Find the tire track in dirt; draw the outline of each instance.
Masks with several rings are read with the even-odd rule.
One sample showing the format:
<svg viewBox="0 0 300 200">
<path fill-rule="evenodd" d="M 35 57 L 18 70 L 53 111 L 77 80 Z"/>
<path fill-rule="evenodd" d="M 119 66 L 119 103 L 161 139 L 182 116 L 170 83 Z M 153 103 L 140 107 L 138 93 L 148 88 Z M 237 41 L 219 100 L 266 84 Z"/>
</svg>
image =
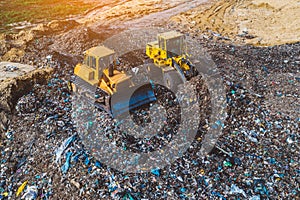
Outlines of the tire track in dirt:
<svg viewBox="0 0 300 200">
<path fill-rule="evenodd" d="M 152 13 L 150 14 L 137 19 L 130 20 L 124 23 L 124 27 L 136 28 L 137 27 L 143 27 L 151 25 L 161 25 L 167 21 L 169 20 L 169 18 L 176 15 L 199 6 L 209 1 L 207 0 L 194 0 L 189 2 L 185 1 L 180 1 L 175 5 L 165 10 L 158 12 Z"/>
<path fill-rule="evenodd" d="M 299 42 L 300 34 L 300 6 L 299 1 L 295 0 L 282 1 L 278 0 L 241 0 L 237 1 L 233 0 L 221 0 L 211 4 L 205 8 L 202 6 L 188 11 L 177 16 L 172 17 L 171 21 L 175 23 L 179 27 L 188 27 L 193 33 L 209 33 L 220 38 L 230 39 L 232 42 L 242 44 L 250 44 L 260 46 L 269 46 L 276 45 Z"/>
<path fill-rule="evenodd" d="M 77 21 L 90 27 L 93 29 L 97 29 L 97 27 L 106 26 L 110 26 L 116 28 L 122 28 L 120 29 L 128 28 L 145 27 L 151 25 L 161 25 L 165 23 L 171 17 L 199 6 L 202 4 L 207 2 L 209 0 L 195 0 L 191 1 L 177 0 L 158 0 L 140 1 L 130 0 L 128 1 L 118 2 L 113 5 L 115 6 L 106 7 L 96 10 L 89 14 L 78 20 Z"/>
</svg>

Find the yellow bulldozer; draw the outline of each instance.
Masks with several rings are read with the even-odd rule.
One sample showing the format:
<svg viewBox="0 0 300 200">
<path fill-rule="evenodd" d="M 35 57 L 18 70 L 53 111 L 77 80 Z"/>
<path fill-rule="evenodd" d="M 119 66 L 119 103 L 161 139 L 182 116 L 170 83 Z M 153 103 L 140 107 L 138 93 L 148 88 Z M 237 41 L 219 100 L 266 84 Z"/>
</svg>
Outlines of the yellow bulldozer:
<svg viewBox="0 0 300 200">
<path fill-rule="evenodd" d="M 189 59 L 189 56 L 186 51 L 186 46 L 185 35 L 175 31 L 169 31 L 158 35 L 156 41 L 148 43 L 146 47 L 146 55 L 151 59 L 152 59 L 156 67 L 149 67 L 149 75 L 154 79 L 158 81 L 163 81 L 163 84 L 174 91 L 176 91 L 177 85 L 184 82 L 197 75 L 198 73 L 194 66 Z"/>
<path fill-rule="evenodd" d="M 185 50 L 185 44 L 184 35 L 174 31 L 163 33 L 158 35 L 158 41 L 148 43 L 146 46 L 146 55 L 153 61 L 154 65 L 149 65 L 148 69 L 150 79 L 149 83 L 142 86 L 138 85 L 132 81 L 132 76 L 123 71 L 116 70 L 118 60 L 114 51 L 104 46 L 100 46 L 94 47 L 84 52 L 84 62 L 76 65 L 74 69 L 74 73 L 76 77 L 74 81 L 70 82 L 70 89 L 77 93 L 82 97 L 90 99 L 94 102 L 97 107 L 108 112 L 113 116 L 117 116 L 127 111 L 150 103 L 156 101 L 154 90 L 154 85 L 151 79 L 155 79 L 159 84 L 163 80 L 163 84 L 172 89 L 176 88 L 178 84 L 182 83 L 196 75 L 196 70 L 189 60 Z"/>
<path fill-rule="evenodd" d="M 113 116 L 117 116 L 122 114 L 129 110 L 133 109 L 156 100 L 151 83 L 149 83 L 140 87 L 134 84 L 131 78 L 131 76 L 124 72 L 116 70 L 116 65 L 117 59 L 114 51 L 104 46 L 96 46 L 84 52 L 84 62 L 76 65 L 74 69 L 75 79 L 70 84 L 70 88 L 82 98 L 86 98 L 88 101 L 92 101 L 97 107 L 107 112 Z M 127 96 L 130 94 L 129 90 L 134 91 L 134 96 Z M 112 103 L 112 96 L 114 96 L 114 100 Z"/>
</svg>

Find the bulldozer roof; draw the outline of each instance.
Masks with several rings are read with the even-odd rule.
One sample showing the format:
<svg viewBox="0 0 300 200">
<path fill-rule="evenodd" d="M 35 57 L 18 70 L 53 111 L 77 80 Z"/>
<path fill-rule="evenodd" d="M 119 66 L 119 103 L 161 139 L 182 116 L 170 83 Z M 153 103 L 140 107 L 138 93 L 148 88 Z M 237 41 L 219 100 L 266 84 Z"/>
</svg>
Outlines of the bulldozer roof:
<svg viewBox="0 0 300 200">
<path fill-rule="evenodd" d="M 112 50 L 104 46 L 95 46 L 97 47 L 93 47 L 86 51 L 85 53 L 92 56 L 99 57 L 104 57 L 108 55 L 110 55 L 116 53 Z"/>
<path fill-rule="evenodd" d="M 175 31 L 171 31 L 163 33 L 162 33 L 158 35 L 160 37 L 165 39 L 169 39 L 181 36 L 184 35 L 182 33 Z"/>
<path fill-rule="evenodd" d="M 151 46 L 151 47 L 156 46 L 158 45 L 158 41 L 154 41 L 152 42 L 146 43 Z"/>
</svg>

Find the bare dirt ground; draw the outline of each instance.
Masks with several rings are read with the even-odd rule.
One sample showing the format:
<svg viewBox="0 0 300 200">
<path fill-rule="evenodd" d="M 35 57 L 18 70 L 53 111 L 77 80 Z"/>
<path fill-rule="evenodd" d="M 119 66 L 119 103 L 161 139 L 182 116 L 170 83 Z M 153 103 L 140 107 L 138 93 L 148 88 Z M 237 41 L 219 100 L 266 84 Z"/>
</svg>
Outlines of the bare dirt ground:
<svg viewBox="0 0 300 200">
<path fill-rule="evenodd" d="M 190 1 L 178 0 L 170 0 L 166 1 L 160 0 L 150 0 L 148 1 L 127 1 L 126 3 L 120 4 L 120 3 L 113 7 L 104 9 L 104 12 L 100 12 L 97 10 L 91 12 L 83 18 L 79 20 L 80 23 L 84 23 L 93 27 L 110 25 L 114 27 L 121 28 L 132 28 L 155 25 L 162 25 L 168 21 L 170 17 L 189 10 L 205 3 L 208 0 L 194 0 Z"/>
<path fill-rule="evenodd" d="M 171 19 L 180 24 L 185 25 L 192 31 L 197 31 L 206 32 L 211 31 L 224 37 L 227 37 L 237 43 L 258 45 L 259 46 L 266 46 L 275 45 L 298 42 L 300 37 L 300 0 L 294 0 L 283 1 L 279 0 L 243 0 L 239 1 L 231 0 L 222 0 L 210 5 L 193 9 Z"/>
<path fill-rule="evenodd" d="M 160 0 L 140 1 L 134 1 L 128 0 L 124 1 L 114 0 L 113 1 L 101 2 L 94 9 L 90 10 L 83 15 L 64 20 L 54 21 L 44 24 L 40 24 L 33 28 L 25 29 L 16 34 L 0 34 L 0 60 L 7 61 L 13 61 L 24 62 L 23 58 L 25 54 L 25 50 L 28 46 L 29 43 L 38 43 L 41 38 L 45 38 L 47 36 L 51 38 L 51 50 L 61 52 L 68 54 L 79 55 L 82 53 L 75 48 L 81 46 L 89 40 L 94 39 L 98 38 L 102 40 L 107 36 L 108 31 L 110 36 L 114 31 L 112 29 L 116 30 L 115 32 L 130 27 L 139 26 L 146 26 L 158 24 L 162 25 L 172 16 L 202 4 L 206 0 L 200 0 L 188 2 L 181 0 L 174 0 L 164 1 Z M 47 49 L 47 45 L 40 44 L 41 48 Z M 86 36 L 85 40 L 81 42 L 82 35 Z M 71 48 L 69 41 L 73 41 L 72 42 Z"/>
<path fill-rule="evenodd" d="M 101 39 L 105 38 L 105 32 L 111 34 L 113 28 L 117 32 L 122 29 L 155 25 L 162 26 L 167 23 L 175 23 L 178 30 L 196 34 L 203 33 L 207 35 L 212 34 L 221 38 L 228 39 L 235 43 L 265 46 L 292 43 L 299 41 L 300 35 L 300 6 L 299 1 L 295 0 L 284 1 L 274 0 L 250 0 L 234 1 L 226 0 L 216 1 L 196 0 L 192 1 L 174 0 L 164 1 L 160 0 L 138 1 L 128 0 L 124 1 L 116 0 L 105 2 L 99 2 L 98 6 L 82 15 L 71 19 L 51 22 L 48 24 L 41 24 L 36 27 L 20 31 L 18 34 L 0 35 L 0 60 L 7 61 L 23 61 L 24 53 L 28 43 L 33 42 L 38 43 L 40 38 L 47 36 L 52 37 L 51 46 L 50 50 L 61 52 L 67 54 L 80 55 L 79 47 L 85 46 L 79 41 L 76 42 L 78 49 L 67 43 L 61 41 L 68 40 L 73 42 L 84 34 L 91 39 L 103 36 Z"/>
</svg>

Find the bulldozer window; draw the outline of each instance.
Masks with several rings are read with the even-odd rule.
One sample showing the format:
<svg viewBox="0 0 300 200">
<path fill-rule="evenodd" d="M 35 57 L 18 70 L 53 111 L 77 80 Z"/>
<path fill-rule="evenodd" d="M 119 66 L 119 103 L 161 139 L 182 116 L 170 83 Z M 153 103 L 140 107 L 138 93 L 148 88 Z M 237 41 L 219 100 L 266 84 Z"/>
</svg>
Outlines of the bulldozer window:
<svg viewBox="0 0 300 200">
<path fill-rule="evenodd" d="M 161 38 L 159 38 L 158 43 L 159 41 L 159 46 L 162 50 L 166 50 L 165 45 L 165 39 Z"/>
<path fill-rule="evenodd" d="M 90 67 L 93 67 L 91 68 L 96 69 L 96 58 L 92 56 L 90 56 Z"/>
<path fill-rule="evenodd" d="M 177 56 L 182 54 L 182 48 L 181 50 L 182 44 L 182 39 L 178 37 L 176 38 L 175 38 L 167 40 L 167 45 L 168 57 L 170 57 Z"/>
<path fill-rule="evenodd" d="M 90 72 L 89 75 L 89 80 L 93 80 L 95 75 L 95 72 Z"/>
<path fill-rule="evenodd" d="M 102 74 L 102 72 L 103 70 L 108 68 L 110 64 L 113 64 L 114 59 L 114 55 L 110 55 L 108 56 L 100 57 L 98 60 L 98 68 L 99 72 L 97 73 Z"/>
<path fill-rule="evenodd" d="M 105 69 L 109 67 L 109 59 L 106 55 L 106 57 L 103 57 L 99 58 L 98 62 L 99 68 L 99 72 L 100 72 Z"/>
<path fill-rule="evenodd" d="M 89 66 L 89 56 L 85 55 L 84 58 L 84 63 L 83 61 L 84 64 Z"/>
</svg>

